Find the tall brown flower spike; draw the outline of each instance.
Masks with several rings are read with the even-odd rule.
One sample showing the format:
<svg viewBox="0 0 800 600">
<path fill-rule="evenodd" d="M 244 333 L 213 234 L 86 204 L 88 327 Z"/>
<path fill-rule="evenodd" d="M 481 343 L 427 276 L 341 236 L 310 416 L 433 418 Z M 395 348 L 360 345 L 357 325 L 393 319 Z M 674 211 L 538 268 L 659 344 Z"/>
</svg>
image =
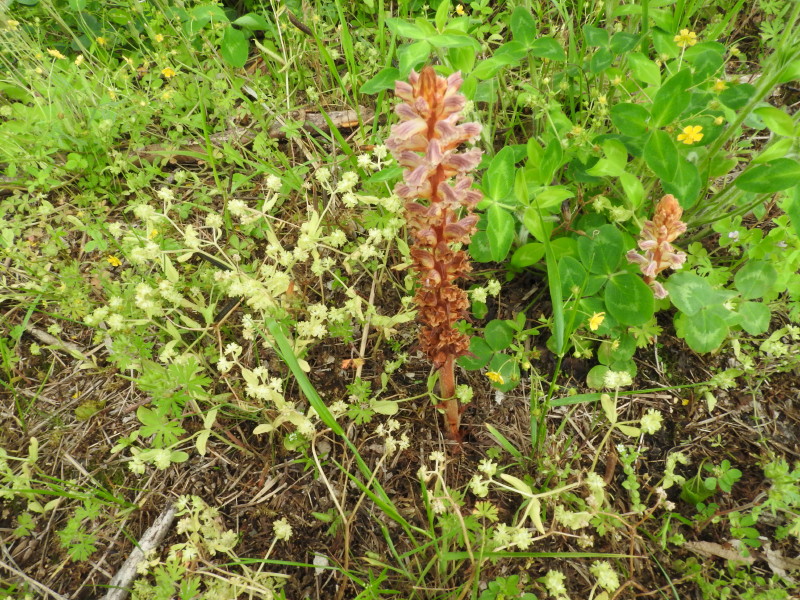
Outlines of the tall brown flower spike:
<svg viewBox="0 0 800 600">
<path fill-rule="evenodd" d="M 653 219 L 645 221 L 637 246 L 645 253 L 640 255 L 635 249 L 629 251 L 626 256 L 629 262 L 639 264 L 645 280 L 654 290 L 655 297 L 661 299 L 668 295 L 667 291 L 660 282 L 655 280 L 656 276 L 667 268 L 681 269 L 686 259 L 686 254 L 682 252 L 677 252 L 671 243 L 688 229 L 686 223 L 681 221 L 682 213 L 682 208 L 674 196 L 668 194 L 663 197 L 656 206 Z"/>
<path fill-rule="evenodd" d="M 477 147 L 459 152 L 459 146 L 479 138 L 481 127 L 478 123 L 459 123 L 466 100 L 458 91 L 463 81 L 459 71 L 446 78 L 438 76 L 430 65 L 418 73 L 411 71 L 408 82 L 396 81 L 395 95 L 405 101 L 394 108 L 401 122 L 393 126 L 386 144 L 400 165 L 404 167 L 403 181 L 397 184 L 395 192 L 406 201 L 406 213 L 414 244 L 410 252 L 420 284 L 415 297 L 419 310 L 421 347 L 439 372 L 440 394 L 444 401 L 445 421 L 450 438 L 460 440 L 460 418 L 462 409 L 455 395 L 454 359 L 469 353 L 469 337 L 454 329 L 455 322 L 466 316 L 469 303 L 466 292 L 453 283 L 472 269 L 464 250 L 453 250 L 453 244 L 467 245 L 476 229 L 478 217 L 470 213 L 481 198 L 481 193 L 471 188 L 473 179 L 467 175 L 480 162 L 481 152 Z"/>
</svg>

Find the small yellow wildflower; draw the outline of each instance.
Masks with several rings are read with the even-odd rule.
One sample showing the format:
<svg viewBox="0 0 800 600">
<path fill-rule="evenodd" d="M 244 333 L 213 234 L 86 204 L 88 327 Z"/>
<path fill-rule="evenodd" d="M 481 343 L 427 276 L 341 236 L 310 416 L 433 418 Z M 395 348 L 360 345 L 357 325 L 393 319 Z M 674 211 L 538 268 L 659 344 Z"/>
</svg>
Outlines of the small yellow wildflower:
<svg viewBox="0 0 800 600">
<path fill-rule="evenodd" d="M 166 101 L 166 100 L 170 100 L 174 94 L 174 90 L 166 90 L 161 94 L 161 98 Z"/>
<path fill-rule="evenodd" d="M 463 16 L 465 13 L 463 5 L 459 4 L 458 4 L 455 10 L 458 15 Z"/>
<path fill-rule="evenodd" d="M 83 54 L 78 54 L 74 61 L 74 65 L 79 66 L 84 62 L 85 58 Z"/>
<path fill-rule="evenodd" d="M 592 315 L 589 320 L 589 326 L 590 330 L 595 331 L 600 327 L 604 320 L 605 316 L 605 312 L 599 312 Z"/>
<path fill-rule="evenodd" d="M 683 128 L 683 132 L 676 137 L 678 141 L 688 145 L 701 141 L 704 136 L 701 132 L 703 128 L 700 126 L 688 126 Z"/>
<path fill-rule="evenodd" d="M 577 136 L 583 133 L 584 129 L 581 125 L 575 125 L 570 131 L 570 132 L 573 136 Z"/>
<path fill-rule="evenodd" d="M 503 384 L 505 383 L 504 379 L 500 373 L 494 371 L 490 371 L 486 373 L 486 377 L 491 381 L 495 383 Z"/>
<path fill-rule="evenodd" d="M 164 40 L 165 39 L 163 35 L 159 33 L 154 36 L 154 40 L 158 43 L 162 43 Z"/>
<path fill-rule="evenodd" d="M 122 264 L 120 259 L 117 257 L 113 255 L 109 255 L 107 258 L 108 263 L 113 267 L 118 267 Z"/>
<path fill-rule="evenodd" d="M 727 84 L 724 80 L 717 78 L 712 88 L 714 92 L 719 93 L 723 91 L 728 88 Z"/>
<path fill-rule="evenodd" d="M 96 43 L 100 46 L 104 46 L 106 45 L 108 40 L 104 37 L 100 36 L 95 39 Z"/>
<path fill-rule="evenodd" d="M 47 53 L 57 59 L 64 59 L 67 57 L 64 55 L 59 51 L 55 49 L 47 49 Z"/>
<path fill-rule="evenodd" d="M 597 101 L 599 105 L 603 106 L 607 106 L 608 104 L 607 96 L 604 94 L 597 97 Z"/>
<path fill-rule="evenodd" d="M 177 74 L 176 73 L 172 68 L 168 67 L 167 67 L 161 70 L 162 75 L 168 79 L 173 77 Z"/>
<path fill-rule="evenodd" d="M 159 232 L 157 229 L 152 229 L 149 233 L 148 237 L 152 240 L 153 239 L 158 236 Z"/>
<path fill-rule="evenodd" d="M 611 81 L 611 85 L 617 86 L 621 85 L 623 81 L 622 77 L 620 75 L 616 75 Z"/>
<path fill-rule="evenodd" d="M 741 54 L 741 50 L 735 45 L 730 48 L 729 53 L 731 56 L 735 57 L 739 57 Z"/>
<path fill-rule="evenodd" d="M 113 89 L 109 89 L 108 91 L 108 95 L 111 100 L 116 100 L 117 98 L 117 94 L 115 90 Z"/>
<path fill-rule="evenodd" d="M 19 21 L 12 19 L 10 19 L 5 22 L 6 30 L 9 31 L 15 31 L 18 27 L 20 23 L 19 22 Z"/>
<path fill-rule="evenodd" d="M 682 29 L 678 35 L 673 38 L 675 42 L 679 45 L 684 48 L 688 46 L 694 46 L 697 42 L 697 34 L 694 32 L 687 29 Z"/>
</svg>

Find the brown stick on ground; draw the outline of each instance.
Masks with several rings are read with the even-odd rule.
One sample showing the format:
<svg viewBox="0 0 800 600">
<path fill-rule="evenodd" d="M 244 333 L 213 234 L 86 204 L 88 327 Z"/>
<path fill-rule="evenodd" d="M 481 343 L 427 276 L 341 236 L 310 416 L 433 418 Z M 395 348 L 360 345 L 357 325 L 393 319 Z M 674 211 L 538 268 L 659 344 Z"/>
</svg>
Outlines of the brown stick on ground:
<svg viewBox="0 0 800 600">
<path fill-rule="evenodd" d="M 136 156 L 135 163 L 150 162 L 165 158 L 176 162 L 187 163 L 197 162 L 207 157 L 207 146 L 205 140 L 189 140 L 176 147 L 162 144 L 152 144 L 133 151 Z M 258 133 L 257 129 L 247 127 L 237 126 L 209 136 L 210 146 L 221 147 L 227 143 L 242 146 L 251 144 Z M 373 111 L 364 107 L 359 107 L 358 111 L 352 109 L 337 111 L 331 111 L 326 114 L 335 127 L 342 129 L 357 127 L 360 122 L 359 117 L 366 122 L 373 117 Z M 323 113 L 313 113 L 302 111 L 295 111 L 290 118 L 303 122 L 303 129 L 312 133 L 318 130 L 329 131 L 330 127 Z M 280 139 L 287 137 L 282 123 L 273 123 L 268 130 L 269 138 Z"/>
</svg>

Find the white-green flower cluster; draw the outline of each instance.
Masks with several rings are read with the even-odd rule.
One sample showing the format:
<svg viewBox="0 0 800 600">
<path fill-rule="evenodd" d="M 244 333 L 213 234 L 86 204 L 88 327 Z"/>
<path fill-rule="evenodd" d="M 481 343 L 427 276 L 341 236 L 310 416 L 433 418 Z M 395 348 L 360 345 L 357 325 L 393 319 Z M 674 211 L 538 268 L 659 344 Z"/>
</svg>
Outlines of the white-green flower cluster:
<svg viewBox="0 0 800 600">
<path fill-rule="evenodd" d="M 400 422 L 390 417 L 385 424 L 381 423 L 376 428 L 376 434 L 383 437 L 384 451 L 385 455 L 391 455 L 398 451 L 403 451 L 409 448 L 410 444 L 410 439 L 407 432 L 403 432 L 398 436 L 397 434 L 400 429 Z"/>
<path fill-rule="evenodd" d="M 489 484 L 491 483 L 491 479 L 486 478 L 477 473 L 474 474 L 469 483 L 470 489 L 475 496 L 482 498 L 488 496 L 489 490 Z"/>
<path fill-rule="evenodd" d="M 632 385 L 633 381 L 631 375 L 626 371 L 616 371 L 608 370 L 604 377 L 604 387 L 611 389 L 618 389 Z"/>
<path fill-rule="evenodd" d="M 594 472 L 589 472 L 584 481 L 584 482 L 590 492 L 586 499 L 588 505 L 594 509 L 600 509 L 605 502 L 605 481 L 600 475 Z"/>
<path fill-rule="evenodd" d="M 607 591 L 612 592 L 616 591 L 620 586 L 619 576 L 608 561 L 594 561 L 590 568 L 590 572 L 596 577 L 598 585 Z"/>
<path fill-rule="evenodd" d="M 238 541 L 238 535 L 234 531 L 226 529 L 223 525 L 217 508 L 209 506 L 198 496 L 181 496 L 176 503 L 176 515 L 180 517 L 176 529 L 179 535 L 185 535 L 188 542 L 172 545 L 167 560 L 188 560 L 206 553 L 213 556 L 219 553 L 224 554 L 233 551 Z"/>
<path fill-rule="evenodd" d="M 564 582 L 566 577 L 562 572 L 554 570 L 549 570 L 547 574 L 539 580 L 544 586 L 548 593 L 559 600 L 563 600 L 568 598 L 567 591 Z"/>
<path fill-rule="evenodd" d="M 153 316 L 163 314 L 162 307 L 154 289 L 146 283 L 143 282 L 136 285 L 135 301 L 137 307 L 145 312 L 147 316 L 152 318 Z"/>
<path fill-rule="evenodd" d="M 562 505 L 556 505 L 554 512 L 554 516 L 557 522 L 573 530 L 583 529 L 589 526 L 590 522 L 594 515 L 592 513 L 584 511 L 577 512 L 569 511 Z"/>
<path fill-rule="evenodd" d="M 485 303 L 489 296 L 495 297 L 500 294 L 501 284 L 495 279 L 490 279 L 485 286 L 478 286 L 470 289 L 469 292 L 472 302 L 478 302 Z"/>
<path fill-rule="evenodd" d="M 662 425 L 663 417 L 662 413 L 660 411 L 653 409 L 649 409 L 641 419 L 640 424 L 642 431 L 647 434 L 653 434 L 660 430 Z"/>
<path fill-rule="evenodd" d="M 278 403 L 283 401 L 282 389 L 283 383 L 281 379 L 276 377 L 271 377 L 267 368 L 262 366 L 251 369 L 241 368 L 242 375 L 246 382 L 246 386 L 245 391 L 251 398 L 261 400 L 270 403 Z"/>
<path fill-rule="evenodd" d="M 512 526 L 501 523 L 494 528 L 492 540 L 497 546 L 494 550 L 500 550 L 516 548 L 523 550 L 527 550 L 533 544 L 533 535 L 530 529 L 522 527 Z"/>
<path fill-rule="evenodd" d="M 273 522 L 273 530 L 276 540 L 284 541 L 288 541 L 291 537 L 293 533 L 293 530 L 286 517 L 280 519 Z"/>
<path fill-rule="evenodd" d="M 664 477 L 661 486 L 664 490 L 668 489 L 674 485 L 683 485 L 686 481 L 684 477 L 676 473 L 675 470 L 678 464 L 687 465 L 690 463 L 689 458 L 681 452 L 673 452 L 667 456 Z"/>
<path fill-rule="evenodd" d="M 322 338 L 329 332 L 324 324 L 329 312 L 328 307 L 324 304 L 318 303 L 309 306 L 307 310 L 309 319 L 297 322 L 296 329 L 298 335 L 308 338 Z"/>
</svg>

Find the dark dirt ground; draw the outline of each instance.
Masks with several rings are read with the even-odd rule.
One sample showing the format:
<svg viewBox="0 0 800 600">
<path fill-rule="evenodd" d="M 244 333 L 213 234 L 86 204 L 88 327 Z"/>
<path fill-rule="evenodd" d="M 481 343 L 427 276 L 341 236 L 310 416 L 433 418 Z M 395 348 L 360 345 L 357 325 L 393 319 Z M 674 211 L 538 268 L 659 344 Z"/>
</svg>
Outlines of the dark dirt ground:
<svg viewBox="0 0 800 600">
<path fill-rule="evenodd" d="M 39 356 L 24 354 L 34 338 L 22 336 L 22 358 L 12 374 L 17 396 L 0 391 L 0 445 L 13 455 L 25 455 L 29 438 L 36 435 L 41 446 L 37 469 L 40 480 L 48 476 L 87 484 L 91 477 L 116 497 L 139 505 L 125 520 L 113 519 L 99 525 L 99 550 L 86 562 L 70 563 L 54 532 L 63 527 L 69 511 L 58 508 L 28 537 L 14 539 L 15 517 L 24 507 L 19 499 L 0 503 L 0 530 L 5 550 L 3 559 L 66 598 L 95 598 L 131 551 L 132 545 L 169 502 L 182 494 L 195 494 L 219 509 L 225 525 L 242 536 L 235 552 L 242 557 L 262 557 L 273 541 L 272 521 L 286 515 L 295 532 L 290 542 L 278 545 L 270 558 L 311 563 L 315 552 L 325 553 L 334 563 L 344 561 L 343 531 L 326 536 L 329 525 L 310 516 L 334 507 L 325 485 L 296 453 L 288 453 L 266 435 L 254 436 L 248 421 L 220 418 L 216 426 L 223 440 L 211 439 L 206 457 L 192 453 L 189 462 L 138 478 L 128 473 L 123 460 L 108 453 L 117 438 L 136 428 L 135 408 L 147 399 L 110 367 L 79 371 L 79 361 L 63 353 L 46 351 Z M 759 464 L 771 453 L 793 462 L 800 458 L 800 380 L 795 373 L 774 373 L 762 381 L 755 372 L 740 378 L 742 388 L 716 392 L 718 407 L 709 415 L 703 400 L 688 391 L 639 394 L 620 400 L 625 418 L 637 418 L 649 407 L 665 413 L 665 428 L 647 439 L 637 466 L 640 475 L 658 478 L 667 454 L 678 449 L 690 456 L 693 469 L 705 459 L 717 462 L 725 457 L 744 474 L 731 494 L 716 496 L 720 515 L 758 501 L 766 486 Z M 455 489 L 465 486 L 488 449 L 497 445 L 482 423 L 491 423 L 517 448 L 529 445 L 528 379 L 499 402 L 488 381 L 476 372 L 459 374 L 475 388 L 475 398 L 462 416 L 468 439 L 460 453 L 448 455 L 447 483 Z M 380 482 L 412 524 L 427 527 L 416 472 L 431 451 L 445 447 L 435 410 L 425 400 L 403 405 L 398 418 L 411 436 L 410 448 L 393 456 L 380 471 Z M 682 598 L 700 598 L 694 582 L 679 583 L 683 574 L 674 566 L 693 553 L 673 546 L 665 552 L 649 538 L 662 521 L 653 518 L 614 537 L 599 538 L 591 551 L 631 553 L 638 557 L 629 561 L 631 583 L 617 598 L 657 597 L 652 593 L 670 584 L 648 555 L 665 567 Z M 658 339 L 656 363 L 652 346 L 637 352 L 639 372 L 633 390 L 707 381 L 714 371 L 732 363 L 727 353 L 700 357 L 690 352 L 681 341 L 664 334 Z M 572 410 L 561 408 L 550 411 L 543 463 L 588 469 L 598 440 L 593 430 L 593 407 L 584 405 Z M 565 572 L 574 598 L 586 594 L 586 568 L 577 561 L 544 559 L 524 565 L 505 561 L 487 565 L 482 578 L 525 571 L 532 580 L 557 567 Z M 386 555 L 378 514 L 368 500 L 362 503 L 351 529 L 350 560 L 357 565 L 368 552 Z M 312 569 L 288 568 L 287 598 L 334 597 L 337 588 L 335 578 L 314 576 Z M 624 480 L 612 440 L 602 453 L 598 469 L 607 476 L 610 497 L 617 498 L 617 509 L 626 513 L 627 491 L 621 487 Z M 345 397 L 352 373 L 336 368 L 312 369 L 312 381 L 330 402 Z M 512 281 L 487 318 L 511 317 L 536 281 L 533 274 Z M 411 396 L 423 393 L 429 368 L 421 358 L 412 359 L 393 379 L 397 393 Z M 371 468 L 379 461 L 383 450 L 371 427 L 351 425 L 347 432 Z M 681 528 L 687 539 L 729 546 L 728 532 L 725 526 L 709 523 L 697 529 Z M 560 385 L 583 391 L 585 374 L 594 363 L 573 359 L 565 363 Z M 352 354 L 343 344 L 313 351 L 308 361 L 338 365 Z M 566 537 L 556 536 L 537 543 L 536 552 L 582 551 Z M 331 434 L 322 435 L 331 449 L 328 458 L 352 466 L 352 457 Z M 499 495 L 500 519 L 510 520 L 519 505 L 518 497 Z M 92 333 L 75 327 L 61 334 L 80 346 L 88 347 Z M 85 421 L 77 421 L 74 409 L 91 401 L 105 407 Z M 347 488 L 340 472 L 326 461 L 326 472 L 335 490 Z M 514 473 L 531 476 L 537 485 L 547 483 L 533 465 L 520 465 Z M 25 313 L 7 304 L 5 328 L 19 324 Z M 667 496 L 687 518 L 694 513 L 672 488 Z M 793 558 L 799 550 L 787 541 L 773 543 L 772 550 Z M 546 350 L 533 371 L 546 375 L 554 366 Z M 375 378 L 385 356 L 377 356 L 372 368 L 364 366 L 363 379 Z M 388 525 L 399 552 L 407 549 L 400 529 Z M 30 322 L 43 331 L 50 323 L 49 317 L 35 313 Z M 352 509 L 361 493 L 349 487 L 345 503 Z M 705 558 L 705 566 L 723 569 L 722 558 Z M 751 568 L 769 575 L 769 564 L 758 560 Z M 20 403 L 28 404 L 24 427 L 17 416 Z M 476 498 L 467 495 L 462 512 L 468 515 Z M 165 546 L 181 541 L 173 531 L 164 542 Z M 536 316 L 548 307 L 537 304 L 528 313 Z M 769 527 L 759 529 L 769 539 Z M 645 482 L 643 496 L 652 491 Z M 534 348 L 545 341 L 533 339 Z M 566 418 L 569 424 L 557 433 Z M 343 597 L 354 597 L 352 588 Z"/>
</svg>

